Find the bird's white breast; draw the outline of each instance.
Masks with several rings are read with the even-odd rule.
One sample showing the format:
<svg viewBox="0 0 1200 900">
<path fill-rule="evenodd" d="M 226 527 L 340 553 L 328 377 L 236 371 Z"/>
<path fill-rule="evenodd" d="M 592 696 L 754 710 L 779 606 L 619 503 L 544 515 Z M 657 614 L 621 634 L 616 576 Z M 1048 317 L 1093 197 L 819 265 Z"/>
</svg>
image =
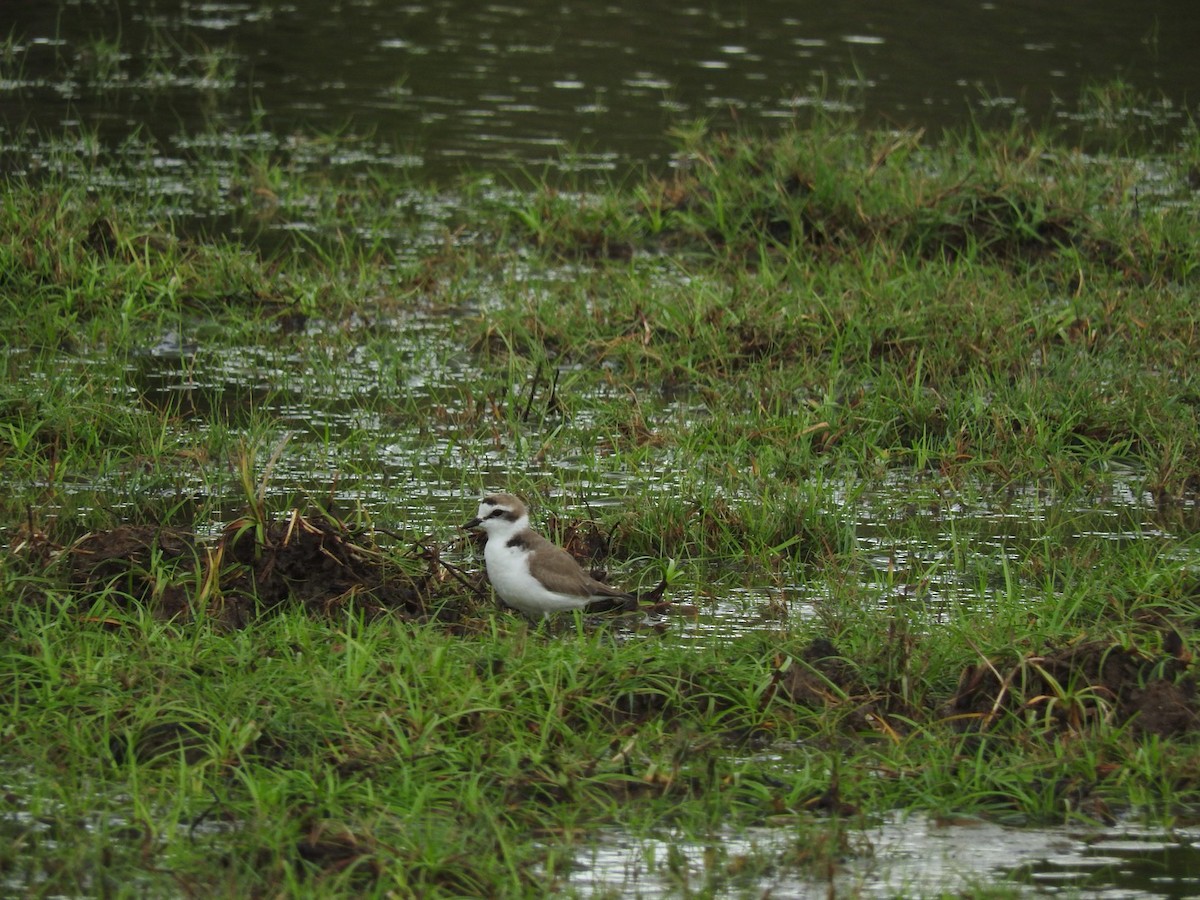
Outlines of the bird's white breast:
<svg viewBox="0 0 1200 900">
<path fill-rule="evenodd" d="M 530 573 L 529 566 L 530 551 L 522 545 L 509 546 L 507 537 L 500 535 L 489 536 L 484 553 L 489 578 L 496 592 L 509 606 L 530 614 L 537 614 L 582 608 L 587 602 L 587 597 L 573 597 L 548 590 Z"/>
</svg>

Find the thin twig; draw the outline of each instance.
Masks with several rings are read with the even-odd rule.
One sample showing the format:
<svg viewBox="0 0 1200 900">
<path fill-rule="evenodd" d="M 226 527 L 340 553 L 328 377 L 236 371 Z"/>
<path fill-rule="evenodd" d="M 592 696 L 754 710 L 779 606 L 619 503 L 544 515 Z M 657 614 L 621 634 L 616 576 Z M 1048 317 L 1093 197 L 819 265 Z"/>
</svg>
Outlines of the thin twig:
<svg viewBox="0 0 1200 900">
<path fill-rule="evenodd" d="M 524 409 L 520 417 L 521 421 L 528 421 L 531 410 L 535 397 L 537 388 L 541 379 L 542 371 L 542 364 L 539 362 L 535 371 L 534 377 L 530 387 L 529 395 Z"/>
</svg>

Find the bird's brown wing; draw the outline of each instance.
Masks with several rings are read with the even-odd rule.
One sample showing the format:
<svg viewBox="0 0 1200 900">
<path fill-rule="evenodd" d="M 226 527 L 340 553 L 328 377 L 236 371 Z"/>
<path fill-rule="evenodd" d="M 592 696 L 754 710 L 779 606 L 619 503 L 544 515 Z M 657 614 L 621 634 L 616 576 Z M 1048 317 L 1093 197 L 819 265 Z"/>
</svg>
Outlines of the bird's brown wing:
<svg viewBox="0 0 1200 900">
<path fill-rule="evenodd" d="M 536 533 L 531 541 L 531 550 L 538 566 L 539 577 L 549 590 L 574 596 L 590 596 L 600 598 L 597 602 L 606 603 L 612 600 L 624 600 L 633 599 L 633 595 L 592 578 L 582 569 L 571 554 Z"/>
</svg>

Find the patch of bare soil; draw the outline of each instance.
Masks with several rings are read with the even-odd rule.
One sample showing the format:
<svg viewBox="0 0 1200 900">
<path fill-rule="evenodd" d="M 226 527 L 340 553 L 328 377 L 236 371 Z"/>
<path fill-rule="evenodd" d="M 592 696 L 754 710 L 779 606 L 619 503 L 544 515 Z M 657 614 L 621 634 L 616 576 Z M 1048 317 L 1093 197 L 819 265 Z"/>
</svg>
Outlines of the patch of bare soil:
<svg viewBox="0 0 1200 900">
<path fill-rule="evenodd" d="M 261 614 L 297 605 L 314 615 L 329 616 L 349 607 L 372 617 L 387 613 L 414 619 L 457 619 L 457 609 L 439 598 L 448 571 L 435 552 L 424 550 L 414 559 L 423 570 L 410 573 L 376 545 L 371 536 L 331 516 L 305 516 L 295 509 L 285 518 L 263 524 L 246 518 L 231 523 L 216 541 L 206 544 L 183 529 L 140 525 L 126 525 L 84 536 L 67 549 L 69 583 L 82 597 L 104 591 L 114 602 L 145 605 L 157 616 L 187 620 L 203 614 L 230 627 L 242 627 Z"/>
<path fill-rule="evenodd" d="M 1041 654 L 1026 654 L 1014 663 L 983 662 L 964 668 L 954 695 L 940 706 L 917 710 L 904 699 L 895 685 L 873 684 L 865 673 L 870 669 L 845 658 L 831 642 L 824 638 L 812 641 L 800 655 L 776 671 L 774 691 L 795 704 L 814 709 L 838 709 L 845 713 L 845 723 L 856 731 L 904 732 L 904 721 L 946 720 L 963 731 L 987 732 L 1020 721 L 1054 732 L 1078 731 L 1100 718 L 1145 734 L 1175 737 L 1200 727 L 1200 695 L 1186 655 L 1173 653 L 1173 642 L 1164 638 L 1162 652 L 1151 653 L 1100 640 L 1076 643 Z"/>
<path fill-rule="evenodd" d="M 1078 730 L 1097 718 L 1114 720 L 1147 735 L 1176 736 L 1195 729 L 1200 722 L 1200 709 L 1194 676 L 1187 672 L 1187 660 L 1165 653 L 1153 654 L 1102 641 L 1088 641 L 1070 645 L 1039 655 L 1029 654 L 1004 668 L 990 662 L 967 667 L 963 672 L 956 692 L 944 710 L 965 729 L 985 730 L 993 727 L 1002 712 L 1019 712 L 1053 730 Z"/>
</svg>

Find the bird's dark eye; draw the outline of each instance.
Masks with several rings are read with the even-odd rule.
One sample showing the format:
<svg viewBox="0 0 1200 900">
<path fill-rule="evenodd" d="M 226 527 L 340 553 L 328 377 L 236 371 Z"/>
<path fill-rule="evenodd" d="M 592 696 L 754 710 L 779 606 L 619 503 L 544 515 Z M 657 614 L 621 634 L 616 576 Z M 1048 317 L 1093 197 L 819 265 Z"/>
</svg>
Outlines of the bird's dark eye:
<svg viewBox="0 0 1200 900">
<path fill-rule="evenodd" d="M 492 518 L 499 517 L 504 515 L 504 510 L 497 508 L 490 513 L 486 518 Z"/>
</svg>

